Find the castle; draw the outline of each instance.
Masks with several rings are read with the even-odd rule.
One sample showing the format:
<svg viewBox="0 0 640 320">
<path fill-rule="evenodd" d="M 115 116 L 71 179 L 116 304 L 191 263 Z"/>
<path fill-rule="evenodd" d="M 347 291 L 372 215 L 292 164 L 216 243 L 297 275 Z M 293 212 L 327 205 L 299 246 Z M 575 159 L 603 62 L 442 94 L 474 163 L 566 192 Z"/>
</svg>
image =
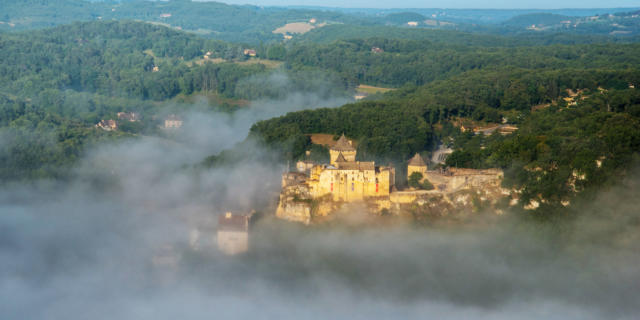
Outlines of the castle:
<svg viewBox="0 0 640 320">
<path fill-rule="evenodd" d="M 381 197 L 388 196 L 395 182 L 395 171 L 392 167 L 376 166 L 375 162 L 364 162 L 356 161 L 356 150 L 351 143 L 343 134 L 335 145 L 330 148 L 330 164 L 318 165 L 311 167 L 306 181 L 309 186 L 312 197 L 317 198 L 329 195 L 335 201 L 343 201 L 348 202 L 362 200 L 369 197 Z"/>
<path fill-rule="evenodd" d="M 503 176 L 502 170 L 496 169 L 481 170 L 467 169 L 428 170 L 427 165 L 418 153 L 408 162 L 407 171 L 408 178 L 413 172 L 418 172 L 436 188 L 432 190 L 412 190 L 398 191 L 395 185 L 396 175 L 395 168 L 388 166 L 378 166 L 373 162 L 356 161 L 356 148 L 343 134 L 335 144 L 330 147 L 330 164 L 314 164 L 309 161 L 299 161 L 296 165 L 297 172 L 284 173 L 282 179 L 282 189 L 276 214 L 278 218 L 310 224 L 316 218 L 329 216 L 345 203 L 361 202 L 366 204 L 375 211 L 399 209 L 403 205 L 411 204 L 418 200 L 438 195 L 447 195 L 461 191 L 475 189 L 499 190 Z"/>
</svg>

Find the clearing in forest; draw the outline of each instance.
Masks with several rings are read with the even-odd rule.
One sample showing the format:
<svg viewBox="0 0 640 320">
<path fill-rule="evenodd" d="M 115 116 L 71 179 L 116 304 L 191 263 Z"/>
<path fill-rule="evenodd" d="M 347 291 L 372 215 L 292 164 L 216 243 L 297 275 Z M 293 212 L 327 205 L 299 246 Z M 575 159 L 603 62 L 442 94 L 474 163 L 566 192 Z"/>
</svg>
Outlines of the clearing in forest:
<svg viewBox="0 0 640 320">
<path fill-rule="evenodd" d="M 311 24 L 306 22 L 295 22 L 293 23 L 289 23 L 272 31 L 272 33 L 277 34 L 303 34 L 315 28 L 324 26 L 326 23 L 315 24 Z"/>
<path fill-rule="evenodd" d="M 313 144 L 321 145 L 325 146 L 330 147 L 334 146 L 337 142 L 338 141 L 333 138 L 337 136 L 336 135 L 330 134 L 324 134 L 318 133 L 316 134 L 308 134 Z M 355 147 L 357 146 L 357 142 L 352 140 L 354 148 Z"/>
<path fill-rule="evenodd" d="M 274 60 L 263 59 L 257 58 L 252 58 L 248 60 L 236 62 L 238 64 L 243 65 L 262 64 L 266 67 L 271 69 L 276 68 L 277 68 L 282 65 L 283 62 Z"/>
<path fill-rule="evenodd" d="M 388 88 L 378 87 L 360 84 L 356 89 L 357 92 L 369 94 L 384 93 L 395 90 L 397 89 L 392 88 Z"/>
<path fill-rule="evenodd" d="M 272 60 L 256 58 L 252 58 L 248 60 L 244 61 L 232 61 L 226 60 L 222 58 L 199 58 L 192 61 L 188 62 L 189 66 L 193 66 L 193 64 L 202 65 L 206 63 L 206 62 L 210 62 L 216 64 L 230 62 L 240 65 L 244 65 L 263 64 L 266 68 L 270 69 L 274 69 L 279 67 L 283 63 L 280 61 Z"/>
<path fill-rule="evenodd" d="M 209 58 L 205 56 L 201 56 L 200 58 L 196 58 L 189 61 L 185 61 L 184 63 L 191 67 L 195 65 L 202 65 L 209 62 L 216 64 L 230 62 L 235 63 L 241 65 L 245 65 L 262 64 L 269 69 L 273 69 L 277 68 L 282 65 L 283 62 L 274 60 L 256 58 L 252 58 L 245 61 L 231 61 L 221 58 Z M 172 59 L 169 58 L 157 57 L 150 48 L 144 51 L 145 55 L 146 54 L 153 57 L 157 61 L 156 65 L 162 62 L 168 62 Z"/>
</svg>

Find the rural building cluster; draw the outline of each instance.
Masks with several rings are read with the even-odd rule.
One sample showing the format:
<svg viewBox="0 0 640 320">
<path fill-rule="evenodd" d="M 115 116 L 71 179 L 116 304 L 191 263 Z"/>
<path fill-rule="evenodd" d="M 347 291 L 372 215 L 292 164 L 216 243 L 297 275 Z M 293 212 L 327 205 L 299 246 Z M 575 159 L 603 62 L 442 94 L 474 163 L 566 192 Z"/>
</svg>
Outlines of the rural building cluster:
<svg viewBox="0 0 640 320">
<path fill-rule="evenodd" d="M 124 122 L 140 122 L 142 118 L 140 114 L 136 112 L 117 112 L 117 120 L 111 119 L 103 119 L 94 126 L 106 131 L 117 131 L 120 123 L 121 124 Z M 178 129 L 182 127 L 183 123 L 183 119 L 179 116 L 174 114 L 170 114 L 160 121 L 162 121 L 158 126 L 165 129 Z M 155 116 L 151 118 L 155 120 Z"/>
<path fill-rule="evenodd" d="M 102 120 L 95 126 L 106 131 L 114 131 L 118 129 L 118 121 L 136 122 L 140 121 L 140 114 L 135 112 L 117 112 L 117 121 L 112 119 L 105 120 L 105 119 Z"/>
</svg>

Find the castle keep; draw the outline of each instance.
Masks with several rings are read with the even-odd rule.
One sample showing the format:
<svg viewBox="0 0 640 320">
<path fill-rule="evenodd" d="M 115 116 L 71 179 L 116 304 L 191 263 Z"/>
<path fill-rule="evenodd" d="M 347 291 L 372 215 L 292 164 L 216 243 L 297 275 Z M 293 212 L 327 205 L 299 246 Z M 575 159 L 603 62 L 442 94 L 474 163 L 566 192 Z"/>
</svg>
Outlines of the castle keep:
<svg viewBox="0 0 640 320">
<path fill-rule="evenodd" d="M 335 165 L 339 162 L 344 162 L 342 163 L 351 162 L 355 162 L 356 156 L 356 150 L 353 146 L 352 141 L 345 139 L 344 133 L 338 140 L 336 144 L 330 148 L 330 164 Z"/>
<path fill-rule="evenodd" d="M 330 155 L 331 159 L 330 164 L 319 165 L 313 166 L 310 170 L 308 179 L 306 181 L 309 187 L 311 196 L 317 198 L 325 196 L 329 196 L 335 201 L 343 201 L 348 202 L 362 200 L 369 197 L 373 197 L 388 196 L 395 180 L 395 173 L 394 169 L 390 167 L 376 166 L 374 162 L 364 162 L 356 161 L 356 150 L 343 134 L 335 145 L 330 148 Z"/>
<path fill-rule="evenodd" d="M 421 173 L 423 177 L 437 187 L 433 190 L 413 190 L 397 191 L 395 185 L 395 169 L 390 166 L 379 166 L 372 162 L 356 161 L 356 148 L 343 134 L 336 143 L 330 147 L 330 164 L 314 164 L 309 161 L 301 161 L 296 164 L 297 172 L 284 173 L 282 179 L 282 189 L 276 214 L 278 218 L 310 224 L 316 218 L 329 216 L 340 208 L 342 204 L 353 202 L 362 202 L 374 211 L 399 209 L 401 205 L 406 205 L 419 201 L 423 203 L 426 198 L 437 196 L 442 199 L 450 194 L 465 190 L 480 189 L 492 190 L 498 194 L 503 175 L 501 170 L 494 169 L 488 170 L 459 169 L 443 170 L 428 170 L 425 161 L 417 154 L 409 161 L 407 169 L 408 176 L 415 172 Z"/>
</svg>

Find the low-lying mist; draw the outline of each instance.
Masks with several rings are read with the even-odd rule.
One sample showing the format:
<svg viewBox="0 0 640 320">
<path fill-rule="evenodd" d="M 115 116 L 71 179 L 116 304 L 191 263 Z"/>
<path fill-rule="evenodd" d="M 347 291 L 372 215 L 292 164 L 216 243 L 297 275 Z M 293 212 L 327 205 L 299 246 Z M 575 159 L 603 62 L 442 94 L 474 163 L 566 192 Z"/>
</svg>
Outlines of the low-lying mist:
<svg viewBox="0 0 640 320">
<path fill-rule="evenodd" d="M 198 193 L 184 176 L 182 180 L 166 187 L 140 186 L 140 198 L 148 201 L 157 190 L 152 203 L 136 203 L 137 195 L 101 194 L 81 184 L 53 193 L 46 186 L 18 188 L 1 193 L 2 204 L 0 247 L 0 299 L 2 319 L 96 319 L 119 318 L 130 319 L 213 318 L 416 318 L 433 317 L 449 319 L 471 318 L 503 319 L 633 319 L 638 312 L 638 295 L 640 288 L 638 238 L 638 200 L 632 197 L 636 189 L 620 188 L 605 193 L 583 213 L 584 217 L 565 226 L 532 225 L 513 217 L 500 219 L 493 225 L 421 228 L 407 226 L 310 228 L 262 218 L 252 230 L 252 247 L 249 253 L 233 257 L 221 255 L 214 246 L 216 208 L 205 200 L 217 198 Z M 195 242 L 193 236 L 196 228 L 200 234 Z"/>
<path fill-rule="evenodd" d="M 618 187 L 601 193 L 595 201 L 579 205 L 579 219 L 555 225 L 539 224 L 508 214 L 492 223 L 468 223 L 463 226 L 414 227 L 400 224 L 386 227 L 329 226 L 307 227 L 281 222 L 269 217 L 279 190 L 283 164 L 250 160 L 208 169 L 193 169 L 192 165 L 245 139 L 251 123 L 290 111 L 317 106 L 336 106 L 344 102 L 294 94 L 285 100 L 256 102 L 248 109 L 232 114 L 195 113 L 186 115 L 184 125 L 174 141 L 157 138 L 138 138 L 90 150 L 76 168 L 74 181 L 63 183 L 48 181 L 3 186 L 0 192 L 0 319 L 136 319 L 273 318 L 296 319 L 357 318 L 528 319 L 634 319 L 640 311 L 639 235 L 640 209 L 639 189 L 640 175 L 634 173 Z M 255 208 L 261 215 L 251 233 L 251 250 L 245 254 L 228 258 L 215 249 L 216 217 L 227 210 L 246 212 Z M 270 159 L 269 150 L 247 143 L 257 156 L 251 159 Z"/>
</svg>

